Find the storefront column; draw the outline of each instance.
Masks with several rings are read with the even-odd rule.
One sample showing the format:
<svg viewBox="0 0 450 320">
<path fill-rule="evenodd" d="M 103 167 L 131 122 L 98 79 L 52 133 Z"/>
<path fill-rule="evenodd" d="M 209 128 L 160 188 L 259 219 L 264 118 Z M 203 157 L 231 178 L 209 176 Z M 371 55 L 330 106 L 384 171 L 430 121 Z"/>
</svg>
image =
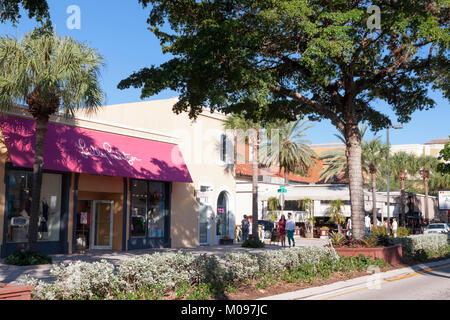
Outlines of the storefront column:
<svg viewBox="0 0 450 320">
<path fill-rule="evenodd" d="M 71 195 L 72 205 L 70 209 L 69 220 L 69 233 L 68 231 L 69 239 L 69 254 L 72 254 L 74 252 L 74 248 L 76 248 L 76 234 L 75 230 L 77 223 L 77 218 L 76 211 L 77 213 L 78 193 L 79 178 L 80 174 L 76 172 L 73 176 L 73 183 L 70 185 L 74 187 L 73 188 L 71 187 L 72 192 Z"/>
<path fill-rule="evenodd" d="M 129 209 L 128 201 L 129 203 L 128 189 L 129 179 L 124 177 L 123 182 L 123 214 L 122 235 L 122 251 L 127 251 L 128 235 L 128 207 Z"/>
</svg>

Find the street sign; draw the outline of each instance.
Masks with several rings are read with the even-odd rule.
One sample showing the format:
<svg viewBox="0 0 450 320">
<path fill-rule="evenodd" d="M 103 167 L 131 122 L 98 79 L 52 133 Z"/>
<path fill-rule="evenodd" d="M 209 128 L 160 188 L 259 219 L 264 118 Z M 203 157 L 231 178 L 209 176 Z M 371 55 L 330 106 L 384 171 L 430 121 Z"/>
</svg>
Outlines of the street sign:
<svg viewBox="0 0 450 320">
<path fill-rule="evenodd" d="M 287 193 L 287 189 L 286 191 L 285 186 L 280 186 L 280 189 L 278 189 L 278 193 Z"/>
<path fill-rule="evenodd" d="M 450 210 L 450 191 L 439 190 L 438 195 L 439 210 Z"/>
</svg>

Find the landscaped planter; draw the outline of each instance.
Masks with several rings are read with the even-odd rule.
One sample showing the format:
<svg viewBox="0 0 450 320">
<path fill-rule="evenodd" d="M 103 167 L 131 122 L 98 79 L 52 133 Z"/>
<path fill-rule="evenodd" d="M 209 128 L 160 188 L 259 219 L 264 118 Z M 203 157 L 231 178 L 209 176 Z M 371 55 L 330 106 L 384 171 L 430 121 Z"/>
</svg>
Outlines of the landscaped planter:
<svg viewBox="0 0 450 320">
<path fill-rule="evenodd" d="M 391 265 L 396 265 L 401 263 L 402 253 L 402 247 L 401 244 L 387 247 L 362 248 L 350 248 L 348 247 L 334 248 L 337 253 L 346 257 L 353 256 L 358 257 L 360 254 L 374 258 L 381 258 Z"/>
<path fill-rule="evenodd" d="M 234 239 L 220 239 L 219 242 L 220 245 L 229 245 L 233 244 Z"/>
<path fill-rule="evenodd" d="M 0 284 L 0 300 L 31 300 L 31 293 L 34 289 L 34 287 L 32 286 L 14 285 L 10 285 Z"/>
</svg>

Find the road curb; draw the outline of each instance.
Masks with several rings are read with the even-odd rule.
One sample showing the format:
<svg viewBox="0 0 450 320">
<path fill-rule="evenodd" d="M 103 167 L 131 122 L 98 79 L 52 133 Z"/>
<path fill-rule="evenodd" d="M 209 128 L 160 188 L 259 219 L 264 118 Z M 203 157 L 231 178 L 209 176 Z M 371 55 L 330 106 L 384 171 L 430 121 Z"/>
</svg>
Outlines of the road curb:
<svg viewBox="0 0 450 320">
<path fill-rule="evenodd" d="M 370 274 L 366 276 L 345 280 L 322 286 L 309 288 L 300 290 L 257 299 L 258 300 L 296 300 L 307 299 L 316 296 L 340 292 L 340 291 L 352 289 L 359 287 L 365 287 L 374 282 L 375 281 L 386 280 L 391 278 L 404 276 L 422 271 L 426 269 L 440 266 L 450 264 L 450 259 L 416 265 L 399 269 L 387 271 L 374 275 Z"/>
</svg>

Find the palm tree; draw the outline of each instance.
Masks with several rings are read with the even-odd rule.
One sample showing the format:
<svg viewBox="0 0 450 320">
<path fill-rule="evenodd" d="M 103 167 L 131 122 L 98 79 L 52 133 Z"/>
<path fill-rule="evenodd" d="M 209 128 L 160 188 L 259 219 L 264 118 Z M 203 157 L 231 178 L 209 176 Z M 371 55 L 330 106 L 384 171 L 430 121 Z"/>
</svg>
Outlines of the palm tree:
<svg viewBox="0 0 450 320">
<path fill-rule="evenodd" d="M 413 161 L 411 165 L 412 172 L 419 173 L 423 179 L 423 183 L 425 196 L 425 219 L 429 219 L 428 199 L 429 191 L 429 181 L 431 176 L 436 169 L 439 163 L 437 159 L 431 156 L 420 156 Z"/>
<path fill-rule="evenodd" d="M 342 201 L 339 199 L 335 200 L 330 201 L 330 206 L 329 210 L 330 216 L 330 221 L 337 225 L 338 227 L 338 233 L 342 234 L 342 226 L 341 224 L 345 222 L 345 217 L 342 211 Z"/>
<path fill-rule="evenodd" d="M 338 149 L 328 150 L 320 154 L 319 159 L 322 160 L 324 165 L 326 165 L 320 174 L 320 179 L 326 182 L 338 176 L 343 173 L 344 177 L 348 177 L 347 157 L 345 148 Z M 363 141 L 364 136 L 367 131 L 367 125 L 363 124 L 361 128 L 361 141 Z M 334 134 L 345 146 L 345 139 L 341 132 L 341 134 Z"/>
<path fill-rule="evenodd" d="M 408 175 L 408 171 L 411 171 L 411 165 L 414 161 L 415 156 L 411 154 L 404 152 L 399 152 L 390 157 L 389 167 L 392 174 L 396 180 L 400 181 L 401 187 L 400 186 L 401 191 L 401 195 L 400 200 L 401 200 L 400 209 L 401 225 L 405 225 L 405 201 L 406 203 L 405 194 L 405 183 Z"/>
<path fill-rule="evenodd" d="M 372 192 L 372 203 L 373 225 L 376 226 L 377 224 L 376 192 L 376 179 L 378 170 L 386 160 L 388 150 L 388 146 L 382 143 L 379 139 L 379 137 L 376 137 L 368 142 L 364 142 L 361 144 L 362 154 L 362 169 L 366 174 L 371 176 Z"/>
<path fill-rule="evenodd" d="M 279 173 L 284 172 L 286 185 L 289 183 L 289 173 L 298 171 L 304 174 L 312 167 L 316 165 L 314 158 L 318 158 L 313 150 L 309 147 L 310 142 L 301 138 L 306 137 L 305 131 L 314 125 L 307 125 L 309 120 L 303 120 L 300 118 L 297 120 L 292 122 L 278 121 L 276 130 L 271 129 L 270 135 L 273 142 L 275 137 L 279 142 L 278 146 L 275 146 L 270 142 L 263 145 L 261 150 L 264 155 L 262 161 L 263 164 L 267 166 L 276 165 L 279 167 Z"/>
<path fill-rule="evenodd" d="M 259 164 L 259 151 L 260 139 L 259 135 L 260 125 L 254 121 L 246 119 L 244 114 L 233 114 L 227 118 L 224 124 L 225 129 L 234 130 L 245 134 L 244 138 L 247 143 L 247 140 L 252 148 L 252 223 L 252 237 L 257 240 L 259 239 L 258 230 L 258 186 Z M 240 139 L 239 134 L 237 134 L 235 139 Z"/>
<path fill-rule="evenodd" d="M 377 224 L 376 196 L 376 179 L 379 169 L 385 161 L 388 149 L 387 146 L 383 145 L 379 139 L 381 137 L 376 137 L 369 141 L 364 141 L 363 138 L 367 131 L 367 125 L 363 124 L 361 128 L 361 157 L 363 181 L 364 181 L 364 172 L 367 176 L 371 175 L 372 193 L 372 205 L 373 223 L 375 227 Z M 348 176 L 348 171 L 347 158 L 345 149 L 336 149 L 323 152 L 319 158 L 328 166 L 321 171 L 321 179 L 326 182 L 344 172 L 344 176 Z M 344 143 L 345 143 L 345 139 L 342 134 L 336 134 L 334 135 Z"/>
<path fill-rule="evenodd" d="M 3 110 L 7 110 L 24 103 L 28 106 L 28 111 L 33 117 L 36 122 L 36 137 L 33 170 L 32 198 L 28 236 L 28 244 L 31 251 L 37 251 L 37 242 L 39 211 L 42 177 L 42 169 L 44 157 L 44 143 L 50 116 L 58 112 L 66 116 L 73 115 L 75 109 L 84 107 L 87 111 L 93 110 L 102 103 L 104 96 L 98 81 L 100 67 L 103 65 L 103 58 L 93 49 L 68 37 L 59 37 L 54 34 L 45 34 L 32 31 L 20 40 L 0 36 L 0 105 Z"/>
</svg>

